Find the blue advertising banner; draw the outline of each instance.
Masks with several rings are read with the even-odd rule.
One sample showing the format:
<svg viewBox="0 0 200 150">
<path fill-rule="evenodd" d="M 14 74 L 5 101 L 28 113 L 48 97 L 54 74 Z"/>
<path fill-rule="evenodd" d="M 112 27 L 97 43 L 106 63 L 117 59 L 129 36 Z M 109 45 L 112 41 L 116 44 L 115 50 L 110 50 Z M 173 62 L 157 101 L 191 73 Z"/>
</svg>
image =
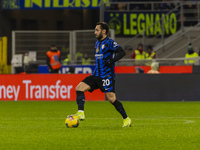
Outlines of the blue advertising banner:
<svg viewBox="0 0 200 150">
<path fill-rule="evenodd" d="M 98 9 L 100 6 L 102 2 L 107 2 L 110 0 L 2 0 L 2 9 L 38 9 Z"/>
<path fill-rule="evenodd" d="M 92 73 L 95 68 L 95 65 L 77 65 L 73 66 L 75 68 L 75 72 L 73 73 L 80 74 L 88 74 Z M 39 65 L 38 69 L 38 73 L 49 73 L 48 66 L 46 65 Z M 59 73 L 63 74 L 67 74 L 69 70 L 69 66 L 62 66 Z"/>
<path fill-rule="evenodd" d="M 160 11 L 162 12 L 105 12 L 104 15 L 104 21 L 108 23 L 110 28 L 115 30 L 115 35 L 118 36 L 132 36 L 136 35 L 140 33 L 142 35 L 144 34 L 148 36 L 161 35 L 169 35 L 173 34 L 177 31 L 178 27 L 177 23 L 178 19 L 177 12 L 173 12 L 169 14 L 166 13 L 168 12 L 164 12 Z M 163 17 L 163 21 L 159 19 Z"/>
</svg>

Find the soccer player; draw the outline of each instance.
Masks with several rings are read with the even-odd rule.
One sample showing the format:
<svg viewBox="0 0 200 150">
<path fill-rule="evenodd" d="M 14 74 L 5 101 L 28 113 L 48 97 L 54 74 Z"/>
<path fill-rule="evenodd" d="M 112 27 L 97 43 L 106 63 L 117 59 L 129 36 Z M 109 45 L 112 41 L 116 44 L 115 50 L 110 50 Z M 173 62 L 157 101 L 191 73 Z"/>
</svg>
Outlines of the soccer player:
<svg viewBox="0 0 200 150">
<path fill-rule="evenodd" d="M 84 109 L 85 97 L 84 92 L 89 91 L 91 92 L 98 88 L 103 92 L 105 92 L 105 94 L 109 102 L 113 104 L 117 111 L 122 115 L 123 119 L 123 127 L 130 127 L 131 125 L 131 120 L 127 115 L 123 106 L 121 102 L 116 99 L 115 88 L 115 74 L 114 70 L 115 62 L 121 59 L 126 54 L 124 50 L 114 41 L 107 36 L 107 34 L 109 30 L 107 23 L 103 22 L 98 22 L 96 25 L 94 33 L 97 39 L 97 41 L 95 45 L 95 63 L 96 61 L 95 69 L 91 75 L 87 77 L 77 85 L 75 89 L 77 97 L 76 96 L 76 101 L 78 105 L 78 111 L 75 115 L 81 120 L 85 120 Z"/>
</svg>

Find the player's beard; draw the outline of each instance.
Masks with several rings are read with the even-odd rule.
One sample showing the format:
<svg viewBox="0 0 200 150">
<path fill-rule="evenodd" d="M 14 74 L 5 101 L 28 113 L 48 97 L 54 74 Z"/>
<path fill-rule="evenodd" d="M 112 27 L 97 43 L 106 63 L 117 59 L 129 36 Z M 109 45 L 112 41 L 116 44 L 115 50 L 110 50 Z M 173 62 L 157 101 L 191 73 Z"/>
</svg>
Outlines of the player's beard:
<svg viewBox="0 0 200 150">
<path fill-rule="evenodd" d="M 99 35 L 100 36 L 95 37 L 99 40 L 101 40 L 103 37 L 102 31 Z"/>
</svg>

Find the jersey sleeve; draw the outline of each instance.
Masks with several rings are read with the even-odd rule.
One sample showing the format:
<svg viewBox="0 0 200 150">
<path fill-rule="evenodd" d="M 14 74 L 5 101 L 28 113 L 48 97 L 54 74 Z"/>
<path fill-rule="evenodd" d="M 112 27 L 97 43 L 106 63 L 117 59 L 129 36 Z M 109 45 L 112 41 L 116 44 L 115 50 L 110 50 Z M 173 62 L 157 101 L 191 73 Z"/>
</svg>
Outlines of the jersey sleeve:
<svg viewBox="0 0 200 150">
<path fill-rule="evenodd" d="M 116 51 L 115 50 L 119 47 L 121 46 L 116 42 L 112 40 L 110 42 L 110 50 Z"/>
</svg>

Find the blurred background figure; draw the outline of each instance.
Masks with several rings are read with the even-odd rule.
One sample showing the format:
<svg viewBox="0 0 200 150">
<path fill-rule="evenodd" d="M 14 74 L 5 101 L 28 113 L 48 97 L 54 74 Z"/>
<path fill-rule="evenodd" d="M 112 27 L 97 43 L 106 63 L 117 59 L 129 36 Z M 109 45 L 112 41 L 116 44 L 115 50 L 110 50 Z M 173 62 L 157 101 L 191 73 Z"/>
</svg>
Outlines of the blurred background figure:
<svg viewBox="0 0 200 150">
<path fill-rule="evenodd" d="M 135 68 L 135 72 L 136 74 L 143 73 L 144 73 L 144 70 L 142 68 L 138 67 Z"/>
<path fill-rule="evenodd" d="M 76 61 L 75 59 L 75 62 L 72 61 L 70 57 L 70 54 L 68 53 L 66 58 L 64 59 L 63 64 L 64 65 L 69 65 L 74 63 L 78 64 L 82 64 L 83 57 L 83 53 L 79 52 L 76 52 L 75 57 Z"/>
<path fill-rule="evenodd" d="M 28 66 L 30 61 L 28 53 L 25 53 L 24 56 L 24 65 Z"/>
<path fill-rule="evenodd" d="M 68 65 L 70 62 L 70 54 L 67 54 L 67 57 L 64 59 L 63 64 L 64 65 Z"/>
<path fill-rule="evenodd" d="M 189 43 L 188 47 L 188 51 L 185 56 L 186 60 L 185 58 L 184 63 L 187 65 L 194 65 L 195 63 L 195 57 L 197 59 L 199 57 L 198 53 L 197 53 L 194 51 L 191 43 Z M 189 59 L 190 58 L 192 59 Z"/>
<path fill-rule="evenodd" d="M 135 65 L 140 65 L 144 64 L 144 60 L 146 57 L 146 53 L 143 49 L 143 44 L 141 43 L 139 43 L 137 48 L 134 52 L 132 56 L 132 59 L 135 59 Z"/>
<path fill-rule="evenodd" d="M 76 58 L 77 64 L 82 64 L 83 53 L 78 51 L 78 53 L 77 51 L 75 56 Z"/>
<path fill-rule="evenodd" d="M 55 45 L 51 45 L 51 49 L 46 53 L 47 57 L 46 55 L 46 62 L 48 66 L 49 72 L 52 73 L 58 73 L 60 68 L 61 68 L 60 57 L 60 52 Z"/>
<path fill-rule="evenodd" d="M 159 63 L 157 62 L 153 62 L 151 65 L 151 70 L 150 70 L 146 73 L 151 74 L 159 74 L 160 73 L 159 70 Z"/>
<path fill-rule="evenodd" d="M 147 59 L 146 64 L 148 66 L 150 66 L 152 62 L 153 61 L 151 60 L 156 58 L 156 54 L 157 53 L 153 52 L 153 49 L 151 45 L 149 45 L 147 50 L 146 57 L 146 61 Z"/>
<path fill-rule="evenodd" d="M 69 69 L 68 74 L 74 74 L 75 72 L 75 67 L 73 65 L 69 65 Z"/>
<path fill-rule="evenodd" d="M 23 55 L 21 54 L 15 54 L 12 59 L 11 63 L 13 66 L 16 74 L 18 74 L 22 72 L 24 72 L 23 63 Z"/>
<path fill-rule="evenodd" d="M 30 61 L 30 59 L 28 53 L 25 53 L 24 56 L 23 65 L 24 63 L 24 72 L 28 72 L 27 71 Z"/>
<path fill-rule="evenodd" d="M 162 8 L 160 9 L 166 11 L 170 11 L 170 10 L 175 8 L 175 5 L 173 3 L 167 3 L 171 1 L 172 2 L 172 0 L 163 0 L 163 2 L 160 7 Z"/>
<path fill-rule="evenodd" d="M 91 63 L 91 58 L 87 55 L 89 54 L 85 53 L 84 54 L 82 58 L 82 65 L 90 65 Z"/>
</svg>

